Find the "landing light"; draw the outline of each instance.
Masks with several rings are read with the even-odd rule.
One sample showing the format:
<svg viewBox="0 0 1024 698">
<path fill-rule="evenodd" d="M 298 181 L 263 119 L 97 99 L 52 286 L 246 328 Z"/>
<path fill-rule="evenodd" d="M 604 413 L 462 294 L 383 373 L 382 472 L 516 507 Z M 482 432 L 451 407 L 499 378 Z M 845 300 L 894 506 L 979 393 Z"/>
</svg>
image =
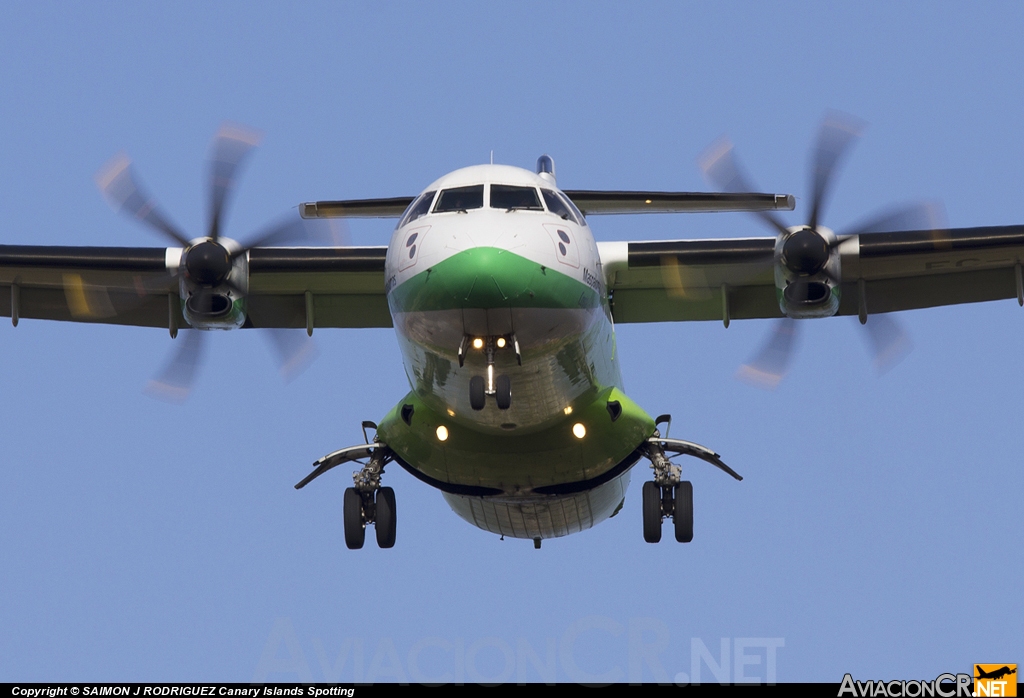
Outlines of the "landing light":
<svg viewBox="0 0 1024 698">
<path fill-rule="evenodd" d="M 577 423 L 572 427 L 572 431 L 575 437 L 579 439 L 583 439 L 586 435 L 586 430 L 585 426 L 581 423 Z"/>
<path fill-rule="evenodd" d="M 573 410 L 572 406 L 566 406 L 563 411 L 565 415 L 570 415 L 573 411 Z"/>
<path fill-rule="evenodd" d="M 449 416 L 455 416 L 455 411 L 449 408 L 450 409 L 447 409 L 447 414 L 448 412 Z"/>
<path fill-rule="evenodd" d="M 447 441 L 449 434 L 447 428 L 443 425 L 437 427 L 436 432 L 437 439 L 442 442 Z"/>
<path fill-rule="evenodd" d="M 483 339 L 479 338 L 475 338 L 472 343 L 474 348 L 479 350 L 483 347 L 484 343 Z"/>
<path fill-rule="evenodd" d="M 499 337 L 496 342 L 498 348 L 504 348 L 506 344 L 506 340 L 502 337 Z"/>
</svg>

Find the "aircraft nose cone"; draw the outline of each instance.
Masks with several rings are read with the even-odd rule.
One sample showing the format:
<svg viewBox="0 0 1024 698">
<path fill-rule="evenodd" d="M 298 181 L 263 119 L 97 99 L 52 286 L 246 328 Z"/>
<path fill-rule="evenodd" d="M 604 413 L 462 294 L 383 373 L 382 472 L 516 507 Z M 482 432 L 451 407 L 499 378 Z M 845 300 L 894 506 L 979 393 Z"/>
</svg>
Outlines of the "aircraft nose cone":
<svg viewBox="0 0 1024 698">
<path fill-rule="evenodd" d="M 448 260 L 440 277 L 449 294 L 465 307 L 485 308 L 506 306 L 526 292 L 531 277 L 522 267 L 522 258 L 505 250 L 487 247 L 478 247 L 464 251 Z"/>
</svg>

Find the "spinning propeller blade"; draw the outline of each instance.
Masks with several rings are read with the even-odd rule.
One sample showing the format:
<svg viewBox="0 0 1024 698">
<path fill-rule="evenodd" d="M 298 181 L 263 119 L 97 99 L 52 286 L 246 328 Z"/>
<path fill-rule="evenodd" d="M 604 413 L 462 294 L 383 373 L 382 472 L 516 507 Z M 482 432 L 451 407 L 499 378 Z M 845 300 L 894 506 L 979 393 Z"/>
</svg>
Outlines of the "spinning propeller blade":
<svg viewBox="0 0 1024 698">
<path fill-rule="evenodd" d="M 132 216 L 161 233 L 186 247 L 190 244 L 188 238 L 160 212 L 155 200 L 147 194 L 137 180 L 130 160 L 125 154 L 119 154 L 96 174 L 96 183 L 114 209 Z"/>
<path fill-rule="evenodd" d="M 146 392 L 156 398 L 175 403 L 181 403 L 188 397 L 200 362 L 203 355 L 205 332 L 197 330 L 185 330 L 177 348 L 171 359 L 160 374 L 147 385 Z"/>
<path fill-rule="evenodd" d="M 262 137 L 260 133 L 243 126 L 232 124 L 224 124 L 216 134 L 212 148 L 209 174 L 210 204 L 208 237 L 215 243 L 219 237 L 225 208 L 228 198 L 235 187 L 236 173 L 243 160 L 260 141 Z"/>
<path fill-rule="evenodd" d="M 820 130 L 813 158 L 812 192 L 811 197 L 812 206 L 808 227 L 812 230 L 816 230 L 835 174 L 844 156 L 863 131 L 866 124 L 853 116 L 835 111 L 827 113 Z"/>
<path fill-rule="evenodd" d="M 825 236 L 819 234 L 819 226 L 836 175 L 849 150 L 863 131 L 866 123 L 849 115 L 834 111 L 827 114 L 820 129 L 812 156 L 811 209 L 808 225 L 792 232 L 773 214 L 767 211 L 755 212 L 757 217 L 771 227 L 775 234 L 784 236 L 781 262 L 793 272 L 806 277 L 822 272 L 833 250 Z M 769 338 L 756 356 L 737 373 L 738 377 L 751 384 L 771 389 L 778 385 L 790 365 L 799 327 L 794 319 L 784 318 L 777 322 Z M 933 203 L 917 203 L 884 211 L 838 236 L 838 244 L 848 236 L 900 230 L 931 230 L 939 243 L 945 234 L 945 219 L 941 206 Z M 865 307 L 860 318 L 866 327 L 876 369 L 883 373 L 905 357 L 912 346 L 908 335 L 893 317 L 876 314 L 869 319 Z M 720 138 L 698 159 L 698 163 L 708 178 L 724 191 L 750 190 L 750 186 L 728 141 Z"/>
<path fill-rule="evenodd" d="M 127 156 L 118 155 L 96 175 L 97 184 L 114 209 L 130 215 L 183 247 L 181 265 L 161 276 L 138 283 L 137 296 L 176 293 L 179 282 L 188 284 L 191 293 L 190 308 L 203 309 L 226 301 L 218 289 L 229 288 L 239 299 L 246 295 L 245 287 L 229 277 L 235 261 L 255 247 L 307 243 L 341 246 L 347 244 L 347 229 L 338 221 L 303 220 L 294 211 L 286 220 L 261 231 L 246 245 L 221 242 L 226 211 L 242 164 L 261 139 L 259 132 L 234 124 L 226 124 L 220 128 L 213 141 L 209 166 L 209 216 L 206 236 L 195 243 L 160 211 L 155 201 L 141 185 Z M 187 397 L 204 354 L 204 331 L 192 329 L 186 331 L 174 355 L 161 373 L 148 386 L 147 393 L 178 403 Z M 299 330 L 267 330 L 266 335 L 278 360 L 283 377 L 290 381 L 317 355 L 315 344 Z M 82 314 L 90 317 L 109 310 L 80 278 L 72 276 L 65 283 L 65 290 Z"/>
<path fill-rule="evenodd" d="M 754 358 L 737 371 L 737 378 L 753 386 L 768 389 L 775 389 L 786 374 L 793 355 L 793 349 L 797 339 L 797 321 L 790 318 L 782 318 L 776 321 L 771 335 Z"/>
<path fill-rule="evenodd" d="M 710 180 L 724 192 L 737 193 L 754 191 L 743 171 L 735 154 L 732 143 L 723 136 L 710 146 L 698 159 L 698 164 L 705 175 Z M 757 211 L 752 213 L 771 227 L 778 233 L 787 234 L 788 230 L 777 215 L 769 211 Z"/>
<path fill-rule="evenodd" d="M 309 366 L 319 354 L 316 343 L 301 330 L 272 328 L 263 330 L 263 334 L 270 343 L 282 377 L 286 382 L 290 382 Z"/>
</svg>

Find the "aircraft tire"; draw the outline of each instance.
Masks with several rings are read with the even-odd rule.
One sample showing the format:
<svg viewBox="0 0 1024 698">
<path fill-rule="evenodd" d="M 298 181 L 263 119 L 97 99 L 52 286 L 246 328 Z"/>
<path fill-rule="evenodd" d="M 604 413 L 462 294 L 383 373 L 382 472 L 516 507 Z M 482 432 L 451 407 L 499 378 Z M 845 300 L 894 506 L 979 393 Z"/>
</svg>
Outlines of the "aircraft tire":
<svg viewBox="0 0 1024 698">
<path fill-rule="evenodd" d="M 649 543 L 657 543 L 661 540 L 662 530 L 661 505 L 661 496 L 660 489 L 656 483 L 648 481 L 643 484 L 642 493 L 643 533 L 645 541 Z"/>
<path fill-rule="evenodd" d="M 506 375 L 499 375 L 496 380 L 496 400 L 498 408 L 502 410 L 506 410 L 510 407 L 512 398 L 510 378 Z"/>
<path fill-rule="evenodd" d="M 362 497 L 356 489 L 350 487 L 345 490 L 343 504 L 344 531 L 346 544 L 349 549 L 359 549 L 363 547 L 365 536 L 365 530 L 363 522 L 362 505 Z"/>
<path fill-rule="evenodd" d="M 485 382 L 483 376 L 473 376 L 470 381 L 470 403 L 473 410 L 478 411 L 483 410 L 486 398 L 485 391 Z"/>
<path fill-rule="evenodd" d="M 683 543 L 691 542 L 693 538 L 693 492 L 692 483 L 688 481 L 682 481 L 675 489 L 675 513 L 673 517 L 674 521 L 675 536 L 677 541 Z"/>
<path fill-rule="evenodd" d="M 396 503 L 394 491 L 391 487 L 380 487 L 376 494 L 376 503 L 375 526 L 377 543 L 380 548 L 390 548 L 394 546 L 396 538 Z"/>
</svg>

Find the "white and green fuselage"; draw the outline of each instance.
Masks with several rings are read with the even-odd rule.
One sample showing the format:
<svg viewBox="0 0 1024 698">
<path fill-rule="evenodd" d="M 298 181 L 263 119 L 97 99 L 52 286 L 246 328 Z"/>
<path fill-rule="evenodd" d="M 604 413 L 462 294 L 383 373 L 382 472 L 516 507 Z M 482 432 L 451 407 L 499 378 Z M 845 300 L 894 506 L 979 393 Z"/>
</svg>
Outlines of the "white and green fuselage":
<svg viewBox="0 0 1024 698">
<path fill-rule="evenodd" d="M 418 477 L 441 489 L 454 510 L 473 524 L 499 534 L 525 538 L 552 538 L 585 529 L 615 513 L 623 500 L 630 468 L 638 458 L 637 448 L 654 432 L 654 421 L 622 393 L 613 325 L 598 248 L 587 225 L 574 209 L 568 215 L 551 199 L 558 196 L 551 179 L 514 167 L 486 165 L 455 171 L 428 187 L 420 205 L 424 215 L 403 217 L 390 242 L 386 266 L 388 300 L 412 391 L 382 421 L 377 432 L 401 464 Z M 490 371 L 509 378 L 512 396 L 510 407 L 501 410 L 492 397 L 481 410 L 471 407 L 471 378 L 488 374 L 487 351 L 481 344 L 497 338 Z M 506 208 L 491 191 L 494 184 L 514 192 L 516 188 L 535 188 L 540 206 Z M 449 192 L 483 186 L 483 197 L 453 211 Z"/>
</svg>

